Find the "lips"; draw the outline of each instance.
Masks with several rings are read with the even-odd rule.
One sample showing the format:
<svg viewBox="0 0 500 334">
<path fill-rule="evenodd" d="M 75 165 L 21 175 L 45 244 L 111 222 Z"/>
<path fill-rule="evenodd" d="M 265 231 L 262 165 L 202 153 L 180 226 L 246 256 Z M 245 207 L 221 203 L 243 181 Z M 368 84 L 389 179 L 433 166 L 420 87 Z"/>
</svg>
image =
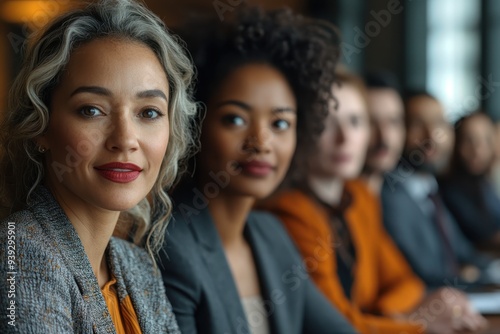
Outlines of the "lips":
<svg viewBox="0 0 500 334">
<path fill-rule="evenodd" d="M 272 172 L 274 171 L 275 167 L 271 164 L 267 162 L 263 161 L 251 160 L 253 161 L 244 162 L 240 162 L 239 164 L 239 168 L 240 166 L 242 172 L 247 175 L 257 177 L 264 177 L 268 175 Z"/>
<path fill-rule="evenodd" d="M 352 157 L 350 155 L 346 154 L 337 154 L 339 155 L 335 155 L 332 157 L 332 161 L 339 164 L 342 163 L 347 163 L 351 161 L 352 159 Z"/>
<path fill-rule="evenodd" d="M 95 167 L 94 168 L 101 176 L 113 182 L 120 183 L 128 183 L 133 181 L 138 178 L 139 174 L 143 171 L 140 167 L 134 164 L 130 163 L 114 162 Z"/>
</svg>

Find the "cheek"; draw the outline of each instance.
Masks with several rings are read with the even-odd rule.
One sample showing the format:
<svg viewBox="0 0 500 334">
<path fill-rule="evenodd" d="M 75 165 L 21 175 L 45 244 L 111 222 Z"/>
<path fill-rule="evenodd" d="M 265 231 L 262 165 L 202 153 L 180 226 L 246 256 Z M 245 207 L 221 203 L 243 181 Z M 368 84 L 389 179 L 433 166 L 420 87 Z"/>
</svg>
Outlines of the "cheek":
<svg viewBox="0 0 500 334">
<path fill-rule="evenodd" d="M 143 149 L 146 155 L 146 157 L 150 162 L 150 163 L 155 169 L 159 169 L 166 153 L 168 146 L 171 142 L 169 134 L 169 131 L 155 131 L 147 133 L 143 140 Z"/>
<path fill-rule="evenodd" d="M 97 148 L 101 146 L 103 141 L 103 134 L 99 130 L 92 128 L 80 127 L 62 126 L 54 125 L 48 129 L 47 137 L 49 142 L 52 160 L 63 162 L 68 165 L 73 165 L 84 160 L 92 158 L 96 154 Z"/>
<path fill-rule="evenodd" d="M 291 133 L 283 138 L 276 138 L 275 146 L 280 160 L 280 164 L 282 168 L 288 169 L 290 163 L 293 157 L 296 147 L 296 137 L 295 133 Z"/>
</svg>

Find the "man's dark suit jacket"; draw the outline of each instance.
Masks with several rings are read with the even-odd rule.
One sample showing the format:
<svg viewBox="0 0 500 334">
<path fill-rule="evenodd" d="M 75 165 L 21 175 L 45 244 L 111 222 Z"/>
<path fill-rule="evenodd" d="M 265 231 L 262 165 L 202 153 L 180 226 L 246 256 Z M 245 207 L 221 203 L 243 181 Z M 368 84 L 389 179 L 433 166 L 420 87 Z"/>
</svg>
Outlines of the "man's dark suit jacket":
<svg viewBox="0 0 500 334">
<path fill-rule="evenodd" d="M 387 230 L 409 262 L 416 274 L 431 288 L 458 283 L 457 288 L 464 287 L 464 283 L 453 270 L 446 256 L 445 246 L 433 218 L 425 214 L 408 192 L 401 182 L 390 182 L 386 179 L 382 191 L 382 201 L 384 224 Z M 483 269 L 490 263 L 490 259 L 476 252 L 470 243 L 463 235 L 450 213 L 446 211 L 448 218 L 447 231 L 452 241 L 452 249 L 460 265 L 471 264 Z"/>
<path fill-rule="evenodd" d="M 177 209 L 169 226 L 159 266 L 162 272 L 167 294 L 172 306 L 182 333 L 225 334 L 250 333 L 249 328 L 236 286 L 228 264 L 220 238 L 207 208 L 197 209 L 195 202 L 189 200 L 176 204 Z M 356 333 L 350 325 L 319 292 L 307 275 L 301 259 L 296 249 L 278 220 L 269 214 L 260 212 L 252 212 L 248 218 L 244 233 L 254 255 L 260 280 L 262 294 L 265 304 L 270 326 L 270 334 L 287 334 Z"/>
</svg>

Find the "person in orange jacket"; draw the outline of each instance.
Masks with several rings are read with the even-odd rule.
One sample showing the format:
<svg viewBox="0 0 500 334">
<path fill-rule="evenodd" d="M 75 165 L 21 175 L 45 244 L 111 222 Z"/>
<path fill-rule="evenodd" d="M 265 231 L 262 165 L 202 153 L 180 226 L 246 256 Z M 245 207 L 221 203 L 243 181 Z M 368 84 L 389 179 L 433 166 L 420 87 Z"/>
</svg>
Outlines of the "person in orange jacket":
<svg viewBox="0 0 500 334">
<path fill-rule="evenodd" d="M 279 216 L 301 252 L 309 274 L 323 293 L 352 323 L 362 333 L 400 334 L 405 333 L 450 333 L 465 329 L 475 330 L 485 326 L 485 320 L 471 309 L 465 296 L 455 289 L 444 288 L 427 295 L 424 284 L 415 274 L 382 226 L 379 201 L 362 180 L 353 180 L 358 176 L 363 165 L 370 136 L 370 121 L 367 109 L 366 91 L 363 82 L 355 76 L 347 73 L 339 73 L 340 85 L 333 88 L 337 107 L 332 109 L 327 119 L 324 130 L 319 138 L 317 148 L 308 161 L 308 175 L 291 174 L 291 189 L 283 190 L 261 205 Z"/>
</svg>

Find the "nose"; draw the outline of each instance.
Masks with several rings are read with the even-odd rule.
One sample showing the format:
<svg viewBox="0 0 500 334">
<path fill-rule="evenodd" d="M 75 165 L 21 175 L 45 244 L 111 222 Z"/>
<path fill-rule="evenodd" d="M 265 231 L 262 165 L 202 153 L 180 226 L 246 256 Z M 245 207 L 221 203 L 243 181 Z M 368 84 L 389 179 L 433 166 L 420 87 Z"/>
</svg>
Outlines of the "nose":
<svg viewBox="0 0 500 334">
<path fill-rule="evenodd" d="M 127 114 L 121 114 L 115 116 L 112 120 L 109 131 L 106 141 L 106 146 L 108 150 L 113 151 L 118 151 L 127 152 L 134 151 L 138 149 L 138 132 L 134 123 L 135 123 L 132 117 Z"/>
<path fill-rule="evenodd" d="M 334 143 L 338 145 L 345 143 L 346 139 L 346 130 L 343 125 L 339 124 L 336 125 L 336 126 L 334 138 Z"/>
<path fill-rule="evenodd" d="M 374 146 L 379 146 L 383 141 L 384 143 L 384 132 L 381 126 L 377 124 L 373 124 L 372 122 L 371 129 L 371 144 Z M 386 131 L 385 131 L 386 133 L 388 132 Z"/>
<path fill-rule="evenodd" d="M 258 153 L 268 153 L 271 149 L 271 143 L 274 136 L 273 132 L 264 124 L 260 123 L 256 123 L 250 127 L 249 131 L 247 132 L 243 148 L 243 150 L 249 152 L 257 154 Z"/>
</svg>

